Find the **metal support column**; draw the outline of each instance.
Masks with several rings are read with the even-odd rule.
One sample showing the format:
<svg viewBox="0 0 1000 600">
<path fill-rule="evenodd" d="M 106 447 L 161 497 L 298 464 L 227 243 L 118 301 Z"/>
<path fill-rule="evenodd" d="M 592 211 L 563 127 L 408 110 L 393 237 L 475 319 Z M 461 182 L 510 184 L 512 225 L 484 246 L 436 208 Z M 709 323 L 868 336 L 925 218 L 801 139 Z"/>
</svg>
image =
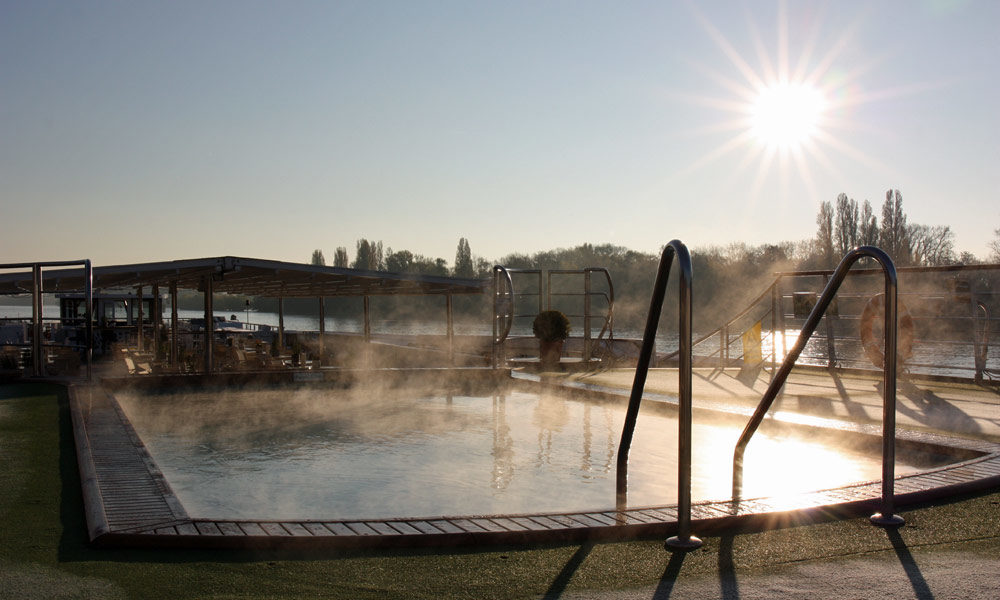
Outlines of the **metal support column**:
<svg viewBox="0 0 1000 600">
<path fill-rule="evenodd" d="M 169 361 L 172 366 L 178 365 L 178 357 L 178 290 L 176 281 L 171 281 L 169 285 L 169 292 L 171 300 L 171 327 L 170 338 Z"/>
<path fill-rule="evenodd" d="M 371 317 L 370 296 L 364 294 L 363 299 L 363 326 L 364 340 L 366 344 L 371 343 Z"/>
<path fill-rule="evenodd" d="M 151 318 L 152 324 L 152 348 L 154 360 L 162 359 L 160 351 L 160 344 L 162 308 L 159 304 L 159 285 L 154 283 L 152 286 Z"/>
<path fill-rule="evenodd" d="M 86 259 L 84 262 L 85 280 L 84 285 L 85 289 L 86 315 L 86 338 L 87 342 L 86 353 L 86 373 L 88 382 L 92 380 L 93 342 L 94 342 L 93 327 L 93 282 L 92 265 L 90 260 Z"/>
<path fill-rule="evenodd" d="M 448 362 L 449 366 L 454 366 L 454 330 L 453 307 L 453 295 L 449 292 L 446 296 L 447 337 L 448 349 Z"/>
<path fill-rule="evenodd" d="M 779 299 L 777 282 L 771 286 L 771 321 L 770 325 L 772 342 L 771 363 L 771 378 L 773 379 L 775 373 L 777 361 L 777 341 L 778 305 Z"/>
<path fill-rule="evenodd" d="M 278 328 L 277 343 L 279 350 L 283 352 L 285 343 L 284 336 L 284 321 L 283 300 L 283 296 L 278 296 L 278 311 L 279 323 Z"/>
<path fill-rule="evenodd" d="M 588 364 L 592 353 L 591 322 L 591 272 L 587 269 L 584 273 L 584 319 L 583 324 L 584 328 L 583 335 L 583 352 L 582 359 L 584 364 Z"/>
<path fill-rule="evenodd" d="M 136 302 L 137 308 L 136 313 L 137 351 L 141 352 L 144 351 L 144 339 L 143 316 L 143 286 L 139 285 L 136 289 Z"/>
<path fill-rule="evenodd" d="M 205 373 L 209 374 L 213 372 L 214 368 L 214 315 L 213 292 L 213 284 L 212 275 L 204 277 L 204 317 L 205 321 L 204 334 L 204 367 Z"/>
<path fill-rule="evenodd" d="M 32 266 L 33 274 L 32 305 L 33 320 L 32 321 L 32 329 L 33 333 L 32 342 L 32 371 L 34 376 L 39 377 L 42 375 L 42 360 L 43 356 L 42 347 L 43 328 L 42 287 L 42 282 L 41 265 L 36 264 Z"/>
<path fill-rule="evenodd" d="M 320 363 L 322 366 L 325 356 L 325 297 L 319 297 L 319 342 L 318 346 L 319 348 Z"/>
</svg>

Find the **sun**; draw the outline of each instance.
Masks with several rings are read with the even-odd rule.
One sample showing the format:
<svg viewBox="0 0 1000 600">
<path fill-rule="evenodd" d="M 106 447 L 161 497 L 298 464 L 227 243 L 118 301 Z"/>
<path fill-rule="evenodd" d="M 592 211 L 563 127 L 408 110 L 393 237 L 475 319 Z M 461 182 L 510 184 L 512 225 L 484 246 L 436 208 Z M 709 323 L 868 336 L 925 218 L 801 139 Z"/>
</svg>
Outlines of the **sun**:
<svg viewBox="0 0 1000 600">
<path fill-rule="evenodd" d="M 750 130 L 754 138 L 768 149 L 783 151 L 795 151 L 812 139 L 819 130 L 827 103 L 822 91 L 807 84 L 783 82 L 763 86 L 759 91 L 755 99 L 749 104 Z"/>
<path fill-rule="evenodd" d="M 821 179 L 844 179 L 841 167 L 849 162 L 888 173 L 893 168 L 855 143 L 858 134 L 876 130 L 871 124 L 858 120 L 858 106 L 911 92 L 909 86 L 866 90 L 862 77 L 877 66 L 879 57 L 847 61 L 847 50 L 855 48 L 857 27 L 853 26 L 825 34 L 822 13 L 797 14 L 791 17 L 788 0 L 777 0 L 774 44 L 765 43 L 752 13 L 747 15 L 748 38 L 735 31 L 734 39 L 748 39 L 748 48 L 739 48 L 692 2 L 692 15 L 726 60 L 719 62 L 705 62 L 714 55 L 703 52 L 687 60 L 698 75 L 714 85 L 712 92 L 678 90 L 675 95 L 680 101 L 718 112 L 693 130 L 692 134 L 718 140 L 677 170 L 684 175 L 726 162 L 726 185 L 742 185 L 748 200 L 759 200 L 761 191 L 777 183 L 777 192 L 787 197 L 793 185 L 801 185 L 809 196 L 819 197 Z"/>
</svg>

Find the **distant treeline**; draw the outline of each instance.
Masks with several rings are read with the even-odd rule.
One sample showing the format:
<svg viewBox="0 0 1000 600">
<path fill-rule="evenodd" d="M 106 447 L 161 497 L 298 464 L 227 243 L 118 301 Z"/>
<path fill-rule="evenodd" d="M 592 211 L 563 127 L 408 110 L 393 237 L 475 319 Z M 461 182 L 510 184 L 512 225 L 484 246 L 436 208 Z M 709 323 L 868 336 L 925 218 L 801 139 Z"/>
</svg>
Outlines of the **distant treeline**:
<svg viewBox="0 0 1000 600">
<path fill-rule="evenodd" d="M 898 266 L 976 264 L 983 262 L 970 253 L 954 251 L 954 236 L 949 227 L 908 224 L 899 190 L 888 190 L 879 220 L 867 199 L 861 204 L 841 193 L 834 202 L 822 202 L 816 218 L 817 232 L 809 239 L 754 245 L 739 243 L 690 249 L 695 277 L 693 292 L 696 330 L 712 329 L 744 307 L 751 299 L 761 293 L 779 271 L 830 269 L 852 248 L 859 245 L 877 245 L 887 252 Z M 527 254 L 513 253 L 492 261 L 473 255 L 467 238 L 460 238 L 453 268 L 443 258 L 432 259 L 403 250 L 383 249 L 382 241 L 358 240 L 353 262 L 344 246 L 336 248 L 334 266 L 372 270 L 479 279 L 491 278 L 494 264 L 520 269 L 578 269 L 603 266 L 611 273 L 615 290 L 617 327 L 641 330 L 648 310 L 649 297 L 660 256 L 612 244 L 588 244 Z M 373 299 L 374 319 L 444 319 L 444 300 L 438 297 L 410 297 Z M 490 319 L 491 295 L 479 297 L 455 297 L 456 316 L 467 319 Z M 362 314 L 361 298 L 327 298 L 326 315 L 358 317 Z M 317 299 L 285 299 L 286 314 L 318 314 Z M 236 312 L 244 309 L 246 297 L 220 297 L 214 302 L 218 310 Z M 250 301 L 255 310 L 277 312 L 277 299 L 256 297 Z M 200 308 L 201 298 L 195 294 L 182 298 L 179 304 L 186 308 Z M 1000 232 L 998 228 L 989 259 L 1000 263 Z M 676 316 L 669 301 L 660 322 L 673 323 Z M 326 265 L 322 250 L 313 251 L 311 264 Z"/>
</svg>

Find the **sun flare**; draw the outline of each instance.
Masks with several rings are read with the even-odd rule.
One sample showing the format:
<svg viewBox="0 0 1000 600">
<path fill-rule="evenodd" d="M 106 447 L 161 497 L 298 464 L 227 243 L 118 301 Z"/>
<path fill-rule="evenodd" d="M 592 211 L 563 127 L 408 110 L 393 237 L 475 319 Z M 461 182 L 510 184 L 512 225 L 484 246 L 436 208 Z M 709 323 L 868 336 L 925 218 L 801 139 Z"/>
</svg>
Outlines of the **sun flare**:
<svg viewBox="0 0 1000 600">
<path fill-rule="evenodd" d="M 755 138 L 766 147 L 785 151 L 796 149 L 810 140 L 817 131 L 826 106 L 826 101 L 821 91 L 814 87 L 805 84 L 787 83 L 776 83 L 764 87 L 750 106 L 751 130 Z"/>
<path fill-rule="evenodd" d="M 857 120 L 859 106 L 894 95 L 910 93 L 905 88 L 865 91 L 861 77 L 875 66 L 877 58 L 850 64 L 846 61 L 855 42 L 856 26 L 826 34 L 822 15 L 791 11 L 788 0 L 778 0 L 774 43 L 768 46 L 750 13 L 747 17 L 749 38 L 746 49 L 738 47 L 734 41 L 744 39 L 737 31 L 729 38 L 693 4 L 693 16 L 727 61 L 717 64 L 699 56 L 690 60 L 694 68 L 717 88 L 709 93 L 678 92 L 678 97 L 697 106 L 718 110 L 718 116 L 693 131 L 718 140 L 681 169 L 687 174 L 727 161 L 727 185 L 740 185 L 749 200 L 758 200 L 762 191 L 775 185 L 782 196 L 800 183 L 808 195 L 819 198 L 817 171 L 842 180 L 841 165 L 850 160 L 886 172 L 893 170 L 880 159 L 853 143 L 853 133 L 873 127 Z"/>
</svg>

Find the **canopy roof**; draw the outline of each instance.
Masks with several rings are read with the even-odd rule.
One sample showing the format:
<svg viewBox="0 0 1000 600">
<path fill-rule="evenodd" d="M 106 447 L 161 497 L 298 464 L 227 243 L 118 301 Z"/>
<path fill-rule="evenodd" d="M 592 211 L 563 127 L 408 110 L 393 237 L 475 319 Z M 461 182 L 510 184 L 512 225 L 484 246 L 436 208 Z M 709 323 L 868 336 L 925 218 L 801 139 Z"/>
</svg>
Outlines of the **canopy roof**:
<svg viewBox="0 0 1000 600">
<path fill-rule="evenodd" d="M 217 257 L 163 262 L 93 267 L 93 286 L 94 290 L 158 285 L 164 288 L 174 281 L 180 289 L 203 290 L 205 279 L 211 276 L 213 292 L 250 296 L 279 297 L 333 297 L 338 296 L 478 294 L 485 290 L 488 281 L 481 280 L 372 271 L 236 257 Z M 70 268 L 42 268 L 43 293 L 83 291 L 84 287 L 84 267 Z M 32 292 L 32 271 L 28 269 L 14 272 L 0 272 L 0 294 L 19 294 Z M 0 268 L 13 266 L 0 264 Z"/>
</svg>

